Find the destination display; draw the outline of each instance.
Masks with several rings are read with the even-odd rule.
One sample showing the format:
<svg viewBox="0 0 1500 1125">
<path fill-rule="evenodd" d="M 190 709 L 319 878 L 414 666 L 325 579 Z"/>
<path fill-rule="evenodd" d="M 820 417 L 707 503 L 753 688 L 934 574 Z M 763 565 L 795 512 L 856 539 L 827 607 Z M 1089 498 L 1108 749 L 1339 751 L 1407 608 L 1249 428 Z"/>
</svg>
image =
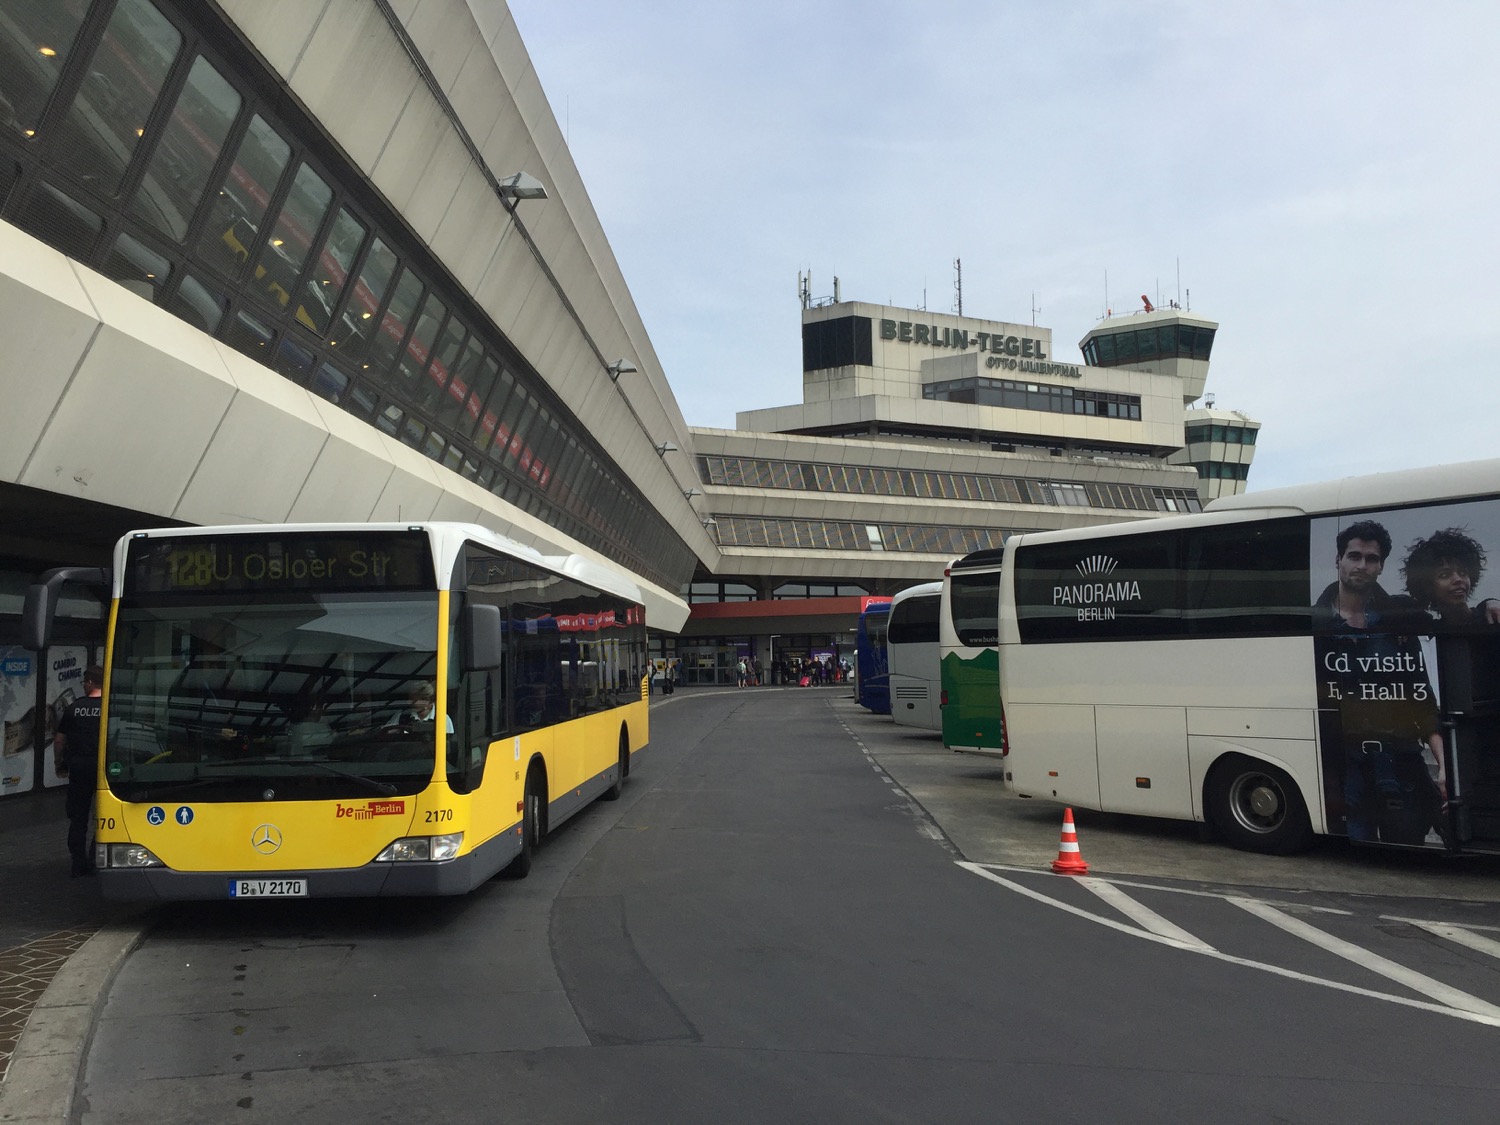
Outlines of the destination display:
<svg viewBox="0 0 1500 1125">
<path fill-rule="evenodd" d="M 435 582 L 427 536 L 420 531 L 408 532 L 273 533 L 209 537 L 144 538 L 131 540 L 125 576 L 125 594 L 199 594 L 279 592 L 391 591 L 435 589 Z"/>
</svg>

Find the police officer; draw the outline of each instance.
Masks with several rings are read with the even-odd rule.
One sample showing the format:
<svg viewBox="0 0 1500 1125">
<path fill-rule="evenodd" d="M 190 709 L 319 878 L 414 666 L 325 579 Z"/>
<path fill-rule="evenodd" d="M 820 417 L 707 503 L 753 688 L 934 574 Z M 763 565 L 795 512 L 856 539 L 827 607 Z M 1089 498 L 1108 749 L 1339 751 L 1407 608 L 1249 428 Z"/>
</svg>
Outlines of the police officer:
<svg viewBox="0 0 1500 1125">
<path fill-rule="evenodd" d="M 103 671 L 98 665 L 90 665 L 84 673 L 84 697 L 67 705 L 59 717 L 54 740 L 56 759 L 67 769 L 68 781 L 66 808 L 69 821 L 68 846 L 72 859 L 72 876 L 93 875 L 94 866 L 89 847 L 89 840 L 96 785 Z"/>
</svg>

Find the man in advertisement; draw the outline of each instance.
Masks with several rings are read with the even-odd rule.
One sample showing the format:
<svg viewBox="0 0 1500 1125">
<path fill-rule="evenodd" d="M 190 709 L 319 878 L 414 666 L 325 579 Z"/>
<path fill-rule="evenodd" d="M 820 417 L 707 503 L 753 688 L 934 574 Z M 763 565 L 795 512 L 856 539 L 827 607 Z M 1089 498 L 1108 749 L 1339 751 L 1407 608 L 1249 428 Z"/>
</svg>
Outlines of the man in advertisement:
<svg viewBox="0 0 1500 1125">
<path fill-rule="evenodd" d="M 1406 597 L 1389 595 L 1378 583 L 1392 546 L 1386 527 L 1372 519 L 1349 524 L 1337 537 L 1336 578 L 1313 603 L 1320 704 L 1325 717 L 1325 743 L 1342 746 L 1342 792 L 1347 835 L 1352 841 L 1441 846 L 1446 838 L 1444 758 L 1437 701 L 1417 635 L 1430 628 L 1430 618 Z"/>
</svg>

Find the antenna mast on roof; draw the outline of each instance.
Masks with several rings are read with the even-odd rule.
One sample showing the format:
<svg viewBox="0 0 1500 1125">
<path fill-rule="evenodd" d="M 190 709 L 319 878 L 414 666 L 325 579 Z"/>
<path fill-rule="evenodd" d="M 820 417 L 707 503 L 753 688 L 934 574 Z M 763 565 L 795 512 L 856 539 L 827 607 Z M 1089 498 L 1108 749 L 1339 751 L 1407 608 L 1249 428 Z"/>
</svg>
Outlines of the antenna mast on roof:
<svg viewBox="0 0 1500 1125">
<path fill-rule="evenodd" d="M 955 258 L 954 262 L 955 278 L 955 309 L 958 316 L 963 316 L 962 272 L 961 265 L 961 259 Z"/>
</svg>

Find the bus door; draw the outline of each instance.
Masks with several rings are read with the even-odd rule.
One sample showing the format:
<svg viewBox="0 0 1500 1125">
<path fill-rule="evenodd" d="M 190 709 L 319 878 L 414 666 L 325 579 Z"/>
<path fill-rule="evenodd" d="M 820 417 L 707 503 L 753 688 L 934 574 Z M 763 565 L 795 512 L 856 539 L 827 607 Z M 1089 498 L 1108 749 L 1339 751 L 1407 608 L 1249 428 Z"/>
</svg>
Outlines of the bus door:
<svg viewBox="0 0 1500 1125">
<path fill-rule="evenodd" d="M 1449 811 L 1458 846 L 1468 850 L 1500 853 L 1500 636 L 1481 633 L 1436 637 L 1442 711 L 1449 770 Z"/>
</svg>

